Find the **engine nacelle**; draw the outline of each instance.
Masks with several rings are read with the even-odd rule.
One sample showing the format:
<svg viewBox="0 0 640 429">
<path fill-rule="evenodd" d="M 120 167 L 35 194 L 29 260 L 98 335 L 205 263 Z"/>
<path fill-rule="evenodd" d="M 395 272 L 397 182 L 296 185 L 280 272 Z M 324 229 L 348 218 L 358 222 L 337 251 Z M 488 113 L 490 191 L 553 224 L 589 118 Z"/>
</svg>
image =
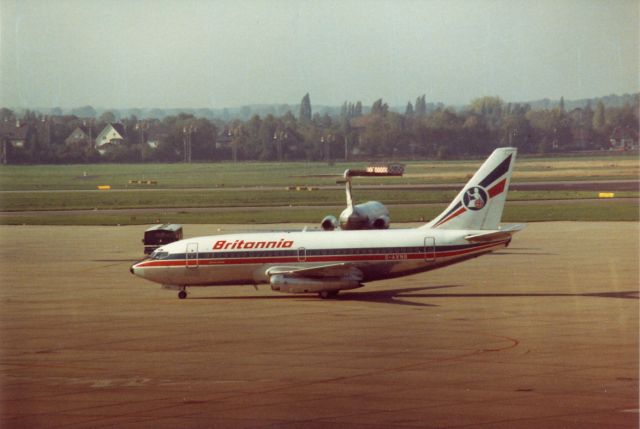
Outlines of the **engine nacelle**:
<svg viewBox="0 0 640 429">
<path fill-rule="evenodd" d="M 372 228 L 375 229 L 388 229 L 390 224 L 390 220 L 389 216 L 387 216 L 383 215 L 375 219 L 373 223 L 372 224 Z"/>
<path fill-rule="evenodd" d="M 299 293 L 318 293 L 324 291 L 333 291 L 355 289 L 363 286 L 359 280 L 346 278 L 326 279 L 315 279 L 309 278 L 293 277 L 277 274 L 270 277 L 271 290 L 279 292 L 296 294 Z"/>
<path fill-rule="evenodd" d="M 322 229 L 326 231 L 330 231 L 334 230 L 338 227 L 339 223 L 336 217 L 331 215 L 328 215 L 323 218 L 321 225 Z"/>
</svg>

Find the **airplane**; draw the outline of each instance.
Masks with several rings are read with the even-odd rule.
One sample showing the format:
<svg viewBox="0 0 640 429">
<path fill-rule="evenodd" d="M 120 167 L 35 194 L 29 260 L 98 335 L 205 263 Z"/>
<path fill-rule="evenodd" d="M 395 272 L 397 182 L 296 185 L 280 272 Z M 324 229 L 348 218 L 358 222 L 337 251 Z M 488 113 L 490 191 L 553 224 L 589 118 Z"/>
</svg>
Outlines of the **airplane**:
<svg viewBox="0 0 640 429">
<path fill-rule="evenodd" d="M 352 177 L 361 176 L 402 176 L 404 170 L 404 166 L 400 164 L 390 164 L 388 165 L 369 166 L 366 170 L 357 170 L 347 169 L 343 175 L 343 180 L 336 182 L 345 184 L 347 206 L 341 213 L 338 219 L 332 215 L 328 215 L 323 218 L 321 222 L 322 229 L 326 231 L 332 231 L 338 228 L 345 230 L 372 229 L 385 229 L 389 228 L 390 222 L 390 217 L 388 209 L 381 203 L 377 201 L 371 201 L 364 203 L 354 205 L 352 195 Z"/>
<path fill-rule="evenodd" d="M 416 274 L 468 260 L 508 246 L 514 233 L 522 229 L 522 225 L 499 226 L 516 156 L 517 148 L 496 148 L 443 212 L 429 222 L 416 228 L 378 230 L 324 231 L 241 233 L 190 238 L 168 244 L 157 249 L 147 258 L 132 265 L 130 270 L 132 274 L 161 285 L 165 288 L 177 290 L 179 299 L 187 298 L 186 289 L 192 287 L 269 284 L 273 291 L 294 294 L 316 293 L 323 299 L 336 297 L 340 291 L 361 288 L 368 282 Z"/>
</svg>

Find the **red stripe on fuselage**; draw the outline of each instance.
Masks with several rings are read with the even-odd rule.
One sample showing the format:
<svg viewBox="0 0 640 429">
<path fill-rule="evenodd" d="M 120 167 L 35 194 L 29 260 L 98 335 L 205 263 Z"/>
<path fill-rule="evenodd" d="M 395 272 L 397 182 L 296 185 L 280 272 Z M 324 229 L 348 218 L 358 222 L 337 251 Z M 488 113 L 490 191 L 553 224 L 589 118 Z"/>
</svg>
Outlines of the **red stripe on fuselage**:
<svg viewBox="0 0 640 429">
<path fill-rule="evenodd" d="M 425 253 L 406 253 L 408 254 L 390 252 L 385 254 L 367 255 L 339 255 L 307 256 L 305 260 L 301 261 L 296 257 L 278 257 L 266 258 L 262 257 L 250 258 L 237 258 L 193 259 L 189 260 L 189 264 L 198 265 L 228 265 L 261 264 L 304 263 L 359 262 L 367 261 L 380 262 L 400 262 L 404 260 L 420 260 L 425 259 Z M 436 258 L 453 257 L 467 255 L 472 253 L 484 251 L 493 247 L 505 244 L 509 240 L 502 240 L 482 245 L 449 251 L 443 250 L 436 250 L 435 254 Z M 186 266 L 186 259 L 177 259 L 175 260 L 158 260 L 142 262 L 136 266 L 139 268 L 172 267 L 182 267 Z"/>
</svg>

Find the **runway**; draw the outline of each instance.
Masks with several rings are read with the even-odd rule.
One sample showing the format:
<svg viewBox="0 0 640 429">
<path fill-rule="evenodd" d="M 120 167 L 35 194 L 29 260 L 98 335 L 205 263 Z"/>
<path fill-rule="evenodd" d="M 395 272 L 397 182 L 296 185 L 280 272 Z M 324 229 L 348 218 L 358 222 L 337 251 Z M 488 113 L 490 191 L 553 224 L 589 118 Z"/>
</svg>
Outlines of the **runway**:
<svg viewBox="0 0 640 429">
<path fill-rule="evenodd" d="M 163 290 L 128 273 L 130 263 L 141 256 L 144 226 L 108 227 L 0 226 L 1 428 L 99 428 L 103 427 L 160 428 L 462 428 L 628 428 L 638 427 L 639 224 L 631 222 L 552 222 L 528 225 L 505 250 L 433 272 L 371 284 L 333 300 L 278 294 L 265 286 L 192 289 L 188 300 L 178 300 L 175 292 Z M 244 229 L 274 230 L 279 226 L 185 225 L 185 237 Z"/>
</svg>

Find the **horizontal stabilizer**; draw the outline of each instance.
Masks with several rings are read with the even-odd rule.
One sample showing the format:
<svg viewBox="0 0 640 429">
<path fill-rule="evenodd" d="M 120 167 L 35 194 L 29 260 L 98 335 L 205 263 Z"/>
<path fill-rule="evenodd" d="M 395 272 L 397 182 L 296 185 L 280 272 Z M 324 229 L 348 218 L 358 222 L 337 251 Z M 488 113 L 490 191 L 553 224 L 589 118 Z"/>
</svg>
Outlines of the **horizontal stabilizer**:
<svg viewBox="0 0 640 429">
<path fill-rule="evenodd" d="M 279 267 L 277 266 L 269 268 L 266 272 L 267 276 L 280 275 L 285 275 L 291 277 L 320 278 L 346 278 L 348 277 L 354 280 L 361 280 L 363 276 L 362 272 L 349 264 L 343 263 L 331 264 L 315 267 L 307 268 L 289 267 L 285 266 Z"/>
<path fill-rule="evenodd" d="M 524 229 L 524 225 L 516 224 L 508 225 L 497 230 L 478 234 L 474 234 L 466 236 L 465 239 L 471 242 L 485 242 L 492 241 L 509 238 L 515 233 L 523 229 Z"/>
</svg>

